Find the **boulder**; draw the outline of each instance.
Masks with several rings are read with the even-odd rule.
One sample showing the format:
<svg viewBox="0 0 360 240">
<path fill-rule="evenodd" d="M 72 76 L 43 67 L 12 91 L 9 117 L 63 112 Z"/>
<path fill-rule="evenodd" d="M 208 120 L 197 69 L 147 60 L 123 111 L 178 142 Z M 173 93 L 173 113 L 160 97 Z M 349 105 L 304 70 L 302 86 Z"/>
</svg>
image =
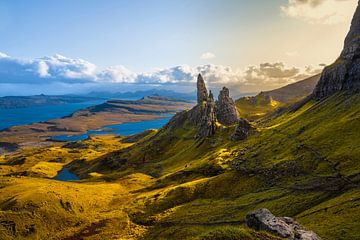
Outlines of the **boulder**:
<svg viewBox="0 0 360 240">
<path fill-rule="evenodd" d="M 223 87 L 223 88 L 220 92 L 218 97 L 218 101 L 216 102 L 217 118 L 220 123 L 224 125 L 232 125 L 237 123 L 238 122 L 239 114 L 237 110 L 234 102 L 229 93 L 229 89 L 225 87 Z"/>
<path fill-rule="evenodd" d="M 246 120 L 242 118 L 238 120 L 238 124 L 234 132 L 231 137 L 231 140 L 236 141 L 243 140 L 247 138 L 250 135 L 256 132 L 256 128 L 252 125 Z"/>
<path fill-rule="evenodd" d="M 259 209 L 255 211 L 247 214 L 245 219 L 247 226 L 257 231 L 265 231 L 277 236 L 291 240 L 320 240 L 321 238 L 315 233 L 311 231 L 307 230 L 302 226 L 291 218 L 287 217 L 277 217 L 272 214 L 268 209 Z"/>
</svg>

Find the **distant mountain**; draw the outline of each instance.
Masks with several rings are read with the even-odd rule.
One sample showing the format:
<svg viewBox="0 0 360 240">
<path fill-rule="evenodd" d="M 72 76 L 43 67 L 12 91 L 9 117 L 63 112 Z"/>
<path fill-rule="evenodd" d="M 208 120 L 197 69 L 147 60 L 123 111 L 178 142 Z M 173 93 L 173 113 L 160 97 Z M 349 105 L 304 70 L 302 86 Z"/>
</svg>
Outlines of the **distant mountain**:
<svg viewBox="0 0 360 240">
<path fill-rule="evenodd" d="M 0 97 L 0 109 L 20 108 L 37 106 L 52 105 L 58 105 L 72 103 L 78 103 L 97 100 L 101 99 L 105 100 L 112 99 L 138 100 L 148 96 L 161 97 L 172 99 L 177 99 L 183 101 L 195 101 L 196 97 L 195 92 L 191 93 L 181 93 L 169 90 L 163 90 L 151 89 L 153 90 L 148 90 L 132 92 L 117 93 L 105 92 L 91 92 L 86 94 L 78 95 L 73 94 L 69 95 L 48 95 L 20 96 L 12 96 Z"/>
<path fill-rule="evenodd" d="M 78 103 L 97 100 L 99 99 L 97 98 L 87 96 L 63 95 L 56 96 L 40 95 L 35 95 L 33 96 L 12 96 L 0 97 L 0 108 L 6 109 L 13 108 L 20 108 L 37 106 L 52 105 L 58 105 L 72 103 Z"/>
<path fill-rule="evenodd" d="M 106 98 L 111 99 L 109 98 L 118 99 L 131 99 L 133 100 L 140 99 L 146 96 L 154 96 L 154 95 L 179 99 L 186 100 L 196 100 L 196 94 L 195 92 L 187 93 L 182 93 L 170 90 L 158 89 L 153 89 L 149 90 L 130 92 L 118 92 L 114 93 L 108 92 L 91 92 L 85 95 L 86 96 L 91 97 L 102 98 Z"/>
<path fill-rule="evenodd" d="M 281 88 L 269 91 L 259 93 L 258 95 L 251 97 L 244 97 L 237 100 L 236 103 L 240 113 L 244 117 L 250 119 L 256 119 L 263 116 L 268 113 L 280 107 L 292 104 L 310 95 L 313 91 L 316 85 L 320 78 L 320 73 L 304 80 L 285 86 Z"/>
<path fill-rule="evenodd" d="M 269 91 L 263 92 L 264 95 L 269 96 L 274 100 L 283 103 L 291 103 L 299 100 L 311 94 L 314 89 L 320 78 L 320 74 L 313 76 L 304 80 L 296 82 L 297 83 L 290 84 L 281 88 Z"/>
</svg>

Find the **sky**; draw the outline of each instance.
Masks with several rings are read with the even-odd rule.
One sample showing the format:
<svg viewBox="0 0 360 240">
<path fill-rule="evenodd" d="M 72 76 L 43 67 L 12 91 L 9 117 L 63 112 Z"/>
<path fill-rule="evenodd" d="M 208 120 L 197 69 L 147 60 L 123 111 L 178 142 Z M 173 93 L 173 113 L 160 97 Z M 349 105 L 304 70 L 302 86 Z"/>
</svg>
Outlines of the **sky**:
<svg viewBox="0 0 360 240">
<path fill-rule="evenodd" d="M 0 96 L 11 95 L 82 93 L 95 90 L 110 91 L 123 91 L 156 88 L 172 89 L 179 91 L 191 91 L 197 74 L 201 72 L 212 89 L 225 85 L 230 86 L 232 91 L 237 93 L 254 92 L 272 89 L 300 80 L 320 72 L 325 64 L 329 64 L 336 59 L 340 52 L 354 12 L 357 4 L 357 0 L 171 0 L 76 0 L 49 1 L 45 0 L 1 0 L 0 6 Z"/>
</svg>

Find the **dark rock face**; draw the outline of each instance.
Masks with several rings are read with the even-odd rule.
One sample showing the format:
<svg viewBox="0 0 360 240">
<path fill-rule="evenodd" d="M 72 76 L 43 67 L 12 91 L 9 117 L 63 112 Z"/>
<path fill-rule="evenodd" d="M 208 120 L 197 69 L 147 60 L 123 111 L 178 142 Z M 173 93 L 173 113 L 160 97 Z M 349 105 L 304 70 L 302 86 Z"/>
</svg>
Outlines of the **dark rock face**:
<svg viewBox="0 0 360 240">
<path fill-rule="evenodd" d="M 238 120 L 238 125 L 235 130 L 232 136 L 231 135 L 231 140 L 236 141 L 243 140 L 247 138 L 250 135 L 256 132 L 256 128 L 253 126 L 246 120 L 242 118 Z"/>
<path fill-rule="evenodd" d="M 269 210 L 265 209 L 259 209 L 246 215 L 246 223 L 249 227 L 254 229 L 258 231 L 266 231 L 273 234 L 278 236 L 284 238 L 291 240 L 320 240 L 320 237 L 316 233 L 307 230 L 298 223 L 291 218 L 287 217 L 275 217 Z"/>
<path fill-rule="evenodd" d="M 201 74 L 199 74 L 197 80 L 197 99 L 199 105 L 208 99 L 208 94 L 204 79 L 203 78 Z"/>
<path fill-rule="evenodd" d="M 350 30 L 345 40 L 344 48 L 339 58 L 331 65 L 325 68 L 319 81 L 313 93 L 314 98 L 319 99 L 329 96 L 339 91 L 355 92 L 360 90 L 360 5 L 358 5 L 354 16 L 352 22 Z"/>
<path fill-rule="evenodd" d="M 237 110 L 234 102 L 232 98 L 230 98 L 229 89 L 225 87 L 223 87 L 223 88 L 220 92 L 218 97 L 218 101 L 216 103 L 217 114 L 217 118 L 220 123 L 224 125 L 232 125 L 237 123 L 238 122 L 239 114 Z"/>
<path fill-rule="evenodd" d="M 198 138 L 210 136 L 215 134 L 217 128 L 216 121 L 217 121 L 216 116 L 215 107 L 215 103 L 213 99 L 208 99 L 208 100 L 204 105 L 200 107 L 201 117 L 201 119 L 199 123 L 199 129 L 196 138 Z"/>
</svg>

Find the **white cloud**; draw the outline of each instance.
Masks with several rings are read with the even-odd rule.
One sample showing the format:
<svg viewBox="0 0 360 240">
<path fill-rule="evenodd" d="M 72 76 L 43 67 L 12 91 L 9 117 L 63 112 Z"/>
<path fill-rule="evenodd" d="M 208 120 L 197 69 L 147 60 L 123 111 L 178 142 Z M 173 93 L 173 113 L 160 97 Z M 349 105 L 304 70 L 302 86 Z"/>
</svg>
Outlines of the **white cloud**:
<svg viewBox="0 0 360 240">
<path fill-rule="evenodd" d="M 335 24 L 347 21 L 350 15 L 352 16 L 357 3 L 357 0 L 288 0 L 288 4 L 281 6 L 281 11 L 288 17 L 302 20 L 312 24 Z"/>
<path fill-rule="evenodd" d="M 38 64 L 38 72 L 40 77 L 48 77 L 51 75 L 48 73 L 49 69 L 48 65 L 43 61 L 39 61 Z"/>
<path fill-rule="evenodd" d="M 217 56 L 213 53 L 209 52 L 207 52 L 203 53 L 200 57 L 200 59 L 204 60 L 208 60 L 213 59 Z"/>
<path fill-rule="evenodd" d="M 110 82 L 121 83 L 134 83 L 136 79 L 137 75 L 133 72 L 123 66 L 113 66 L 115 67 L 110 67 L 100 72 L 97 76 L 97 80 L 100 81 Z"/>
<path fill-rule="evenodd" d="M 5 58 L 9 57 L 7 54 L 0 52 L 0 58 Z"/>
<path fill-rule="evenodd" d="M 309 66 L 301 68 L 295 67 L 288 67 L 283 62 L 273 63 L 263 63 L 257 66 L 250 66 L 244 69 L 236 69 L 226 66 L 209 64 L 192 67 L 185 65 L 176 66 L 162 69 L 157 69 L 151 72 L 140 73 L 136 73 L 123 66 L 118 66 L 100 69 L 96 65 L 81 59 L 73 59 L 58 55 L 30 60 L 18 59 L 11 57 L 0 58 L 0 96 L 5 89 L 20 89 L 32 91 L 35 89 L 49 89 L 47 93 L 51 92 L 74 91 L 79 91 L 83 85 L 83 91 L 91 89 L 99 91 L 99 88 L 111 90 L 128 86 L 146 88 L 152 88 L 155 86 L 177 89 L 186 87 L 192 92 L 198 74 L 202 73 L 210 88 L 217 89 L 225 85 L 230 87 L 234 93 L 247 92 L 253 92 L 272 89 L 300 80 L 320 72 L 323 66 L 313 67 Z"/>
</svg>

